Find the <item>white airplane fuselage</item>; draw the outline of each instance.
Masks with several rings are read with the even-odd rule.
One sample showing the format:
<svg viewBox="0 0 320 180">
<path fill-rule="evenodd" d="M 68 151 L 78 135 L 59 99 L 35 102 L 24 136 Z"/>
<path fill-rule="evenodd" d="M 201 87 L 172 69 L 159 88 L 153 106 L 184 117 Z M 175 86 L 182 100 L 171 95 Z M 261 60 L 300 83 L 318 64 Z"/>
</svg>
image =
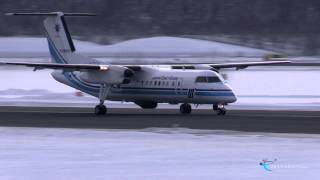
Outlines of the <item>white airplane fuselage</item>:
<svg viewBox="0 0 320 180">
<path fill-rule="evenodd" d="M 236 97 L 229 85 L 228 85 L 218 73 L 210 70 L 180 70 L 147 66 L 143 66 L 141 71 L 137 71 L 127 84 L 111 85 L 107 95 L 106 100 L 116 101 L 135 102 L 141 103 L 145 102 L 177 104 L 178 103 L 209 104 L 226 104 L 236 102 Z M 52 74 L 55 79 L 60 82 L 96 97 L 99 97 L 100 84 L 89 83 L 81 80 L 81 72 L 70 72 L 55 71 Z M 215 77 L 215 82 L 195 82 L 200 77 Z"/>
</svg>

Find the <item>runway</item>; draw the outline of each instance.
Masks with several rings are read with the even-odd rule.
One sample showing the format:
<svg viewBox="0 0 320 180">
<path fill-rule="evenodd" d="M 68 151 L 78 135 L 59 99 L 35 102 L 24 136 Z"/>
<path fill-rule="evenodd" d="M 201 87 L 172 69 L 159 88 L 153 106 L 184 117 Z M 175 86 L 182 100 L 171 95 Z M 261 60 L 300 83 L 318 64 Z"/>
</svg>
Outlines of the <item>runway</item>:
<svg viewBox="0 0 320 180">
<path fill-rule="evenodd" d="M 296 133 L 311 134 L 320 134 L 320 112 L 314 111 L 282 111 L 260 110 L 229 110 L 227 116 L 217 116 L 212 110 L 193 110 L 192 115 L 182 115 L 175 109 L 158 109 L 154 110 L 132 109 L 126 109 L 112 108 L 108 109 L 108 115 L 104 116 L 95 116 L 92 112 L 92 108 L 82 108 L 48 107 L 44 108 L 34 107 L 0 107 L 0 126 L 5 127 L 29 127 L 62 128 L 77 128 L 100 129 L 133 129 L 156 128 L 184 128 L 210 130 L 226 130 L 250 132 Z"/>
</svg>

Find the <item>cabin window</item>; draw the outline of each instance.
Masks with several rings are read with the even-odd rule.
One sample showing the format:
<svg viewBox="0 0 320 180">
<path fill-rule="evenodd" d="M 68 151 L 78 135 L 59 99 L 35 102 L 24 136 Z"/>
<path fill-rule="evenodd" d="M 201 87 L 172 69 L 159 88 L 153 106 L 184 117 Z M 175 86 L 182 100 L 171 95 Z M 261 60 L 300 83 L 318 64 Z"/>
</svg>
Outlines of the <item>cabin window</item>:
<svg viewBox="0 0 320 180">
<path fill-rule="evenodd" d="M 154 86 L 158 85 L 157 84 L 157 81 L 154 81 Z"/>
</svg>

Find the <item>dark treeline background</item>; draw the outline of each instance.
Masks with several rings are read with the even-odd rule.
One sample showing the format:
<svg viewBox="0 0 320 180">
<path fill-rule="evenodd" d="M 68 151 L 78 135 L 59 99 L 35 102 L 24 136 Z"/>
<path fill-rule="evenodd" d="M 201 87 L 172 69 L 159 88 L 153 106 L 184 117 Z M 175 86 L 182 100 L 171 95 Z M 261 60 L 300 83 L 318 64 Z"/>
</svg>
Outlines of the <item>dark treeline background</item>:
<svg viewBox="0 0 320 180">
<path fill-rule="evenodd" d="M 221 41 L 251 46 L 268 49 L 280 49 L 284 52 L 290 54 L 317 55 L 319 51 L 320 17 L 320 0 L 274 0 L 89 0 L 71 0 L 67 1 L 47 0 L 20 0 L 16 1 L 8 0 L 1 0 L 0 5 L 0 13 L 13 12 L 39 12 L 54 11 L 77 12 L 93 12 L 98 14 L 99 16 L 91 18 L 67 18 L 72 34 L 80 39 L 84 37 L 103 43 L 108 43 L 125 39 L 163 35 L 176 36 L 182 36 Z M 0 32 L 0 36 L 25 35 L 42 35 L 43 31 L 39 17 L 12 17 L 0 16 L 0 21 L 1 25 Z"/>
</svg>

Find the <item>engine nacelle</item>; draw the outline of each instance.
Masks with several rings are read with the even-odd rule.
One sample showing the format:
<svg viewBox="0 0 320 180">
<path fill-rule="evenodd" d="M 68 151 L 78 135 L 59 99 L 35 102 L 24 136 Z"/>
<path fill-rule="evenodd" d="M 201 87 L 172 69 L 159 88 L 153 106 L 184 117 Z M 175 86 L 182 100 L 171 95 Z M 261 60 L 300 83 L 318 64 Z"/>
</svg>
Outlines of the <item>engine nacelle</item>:
<svg viewBox="0 0 320 180">
<path fill-rule="evenodd" d="M 108 84 L 120 84 L 127 83 L 129 82 L 129 78 L 134 75 L 134 72 L 126 67 L 114 65 L 110 65 L 107 69 L 108 70 L 96 71 L 81 72 L 80 76 L 79 76 L 81 80 L 82 80 L 89 83 Z"/>
</svg>

